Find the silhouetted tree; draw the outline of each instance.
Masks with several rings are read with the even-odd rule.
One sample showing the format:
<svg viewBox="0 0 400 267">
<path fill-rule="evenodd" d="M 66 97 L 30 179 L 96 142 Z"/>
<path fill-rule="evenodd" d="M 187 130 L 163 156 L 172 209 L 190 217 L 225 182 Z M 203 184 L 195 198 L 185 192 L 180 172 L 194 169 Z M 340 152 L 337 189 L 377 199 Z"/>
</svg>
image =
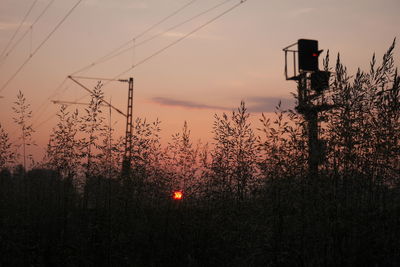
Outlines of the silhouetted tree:
<svg viewBox="0 0 400 267">
<path fill-rule="evenodd" d="M 95 174 L 97 165 L 92 163 L 95 161 L 97 152 L 99 135 L 104 131 L 105 127 L 103 123 L 104 121 L 104 117 L 101 109 L 101 105 L 104 95 L 101 89 L 103 87 L 100 81 L 92 91 L 91 100 L 89 106 L 85 110 L 84 115 L 80 119 L 80 131 L 86 135 L 80 140 L 80 148 L 82 151 L 82 157 L 86 159 L 86 163 L 84 165 L 86 176 L 90 176 Z"/>
<path fill-rule="evenodd" d="M 11 167 L 11 164 L 13 164 L 15 160 L 15 154 L 12 150 L 12 144 L 9 140 L 9 138 L 7 133 L 4 129 L 0 123 L 0 170 L 2 170 L 6 168 Z"/>
<path fill-rule="evenodd" d="M 292 110 L 286 111 L 281 109 L 281 104 L 278 103 L 273 121 L 273 122 L 263 114 L 260 120 L 262 127 L 257 129 L 263 133 L 263 135 L 259 140 L 259 145 L 260 153 L 259 164 L 263 177 L 268 180 L 272 180 L 287 176 L 300 177 L 306 173 L 307 153 L 307 144 L 305 124 L 304 119 Z"/>
<path fill-rule="evenodd" d="M 26 99 L 20 90 L 17 96 L 17 101 L 14 102 L 14 106 L 12 108 L 15 114 L 14 121 L 17 124 L 21 131 L 19 139 L 21 143 L 17 146 L 20 148 L 22 146 L 23 166 L 26 170 L 26 161 L 27 157 L 33 162 L 32 154 L 29 153 L 27 154 L 26 148 L 30 146 L 35 145 L 35 143 L 32 139 L 32 134 L 34 131 L 29 121 L 32 116 L 32 112 L 30 109 L 30 104 L 26 104 Z"/>
<path fill-rule="evenodd" d="M 99 83 L 95 89 L 91 103 L 79 119 L 77 112 L 69 112 L 63 106 L 58 114 L 58 122 L 52 133 L 47 151 L 46 168 L 27 171 L 20 165 L 0 171 L 0 266 L 246 266 L 400 266 L 400 260 L 400 80 L 393 58 L 394 43 L 384 56 L 381 64 L 377 64 L 374 56 L 368 72 L 358 71 L 353 78 L 338 57 L 335 68 L 330 69 L 328 54 L 324 62 L 324 69 L 332 71 L 329 89 L 314 100 L 334 105 L 332 110 L 320 112 L 319 135 L 322 139 L 319 175 L 313 180 L 307 172 L 308 143 L 306 122 L 302 116 L 291 110 L 282 110 L 279 103 L 274 114 L 261 116 L 260 136 L 254 132 L 244 102 L 230 114 L 214 115 L 214 145 L 193 144 L 186 121 L 181 131 L 174 135 L 166 147 L 160 145 L 160 121 L 150 122 L 139 117 L 134 122 L 131 171 L 129 175 L 120 175 L 125 142 L 122 136 L 114 142 L 112 124 L 106 125 L 100 106 L 103 97 Z M 11 146 L 6 133 L 0 126 L 0 163 L 6 166 Z M 172 200 L 170 192 L 179 186 L 187 193 L 181 201 Z M 18 110 L 25 114 L 27 110 L 24 97 L 20 92 Z M 77 183 L 82 173 L 86 175 L 83 189 Z M 20 127 L 29 125 L 27 120 L 20 120 Z"/>
<path fill-rule="evenodd" d="M 239 200 L 243 200 L 249 192 L 251 186 L 255 179 L 257 158 L 257 143 L 256 137 L 251 127 L 249 120 L 249 115 L 243 101 L 237 111 L 233 111 L 230 117 L 224 113 L 220 118 L 217 114 L 215 117 L 213 129 L 215 144 L 212 154 L 212 170 L 214 174 L 212 178 L 213 188 L 226 196 L 231 195 L 235 196 Z"/>
<path fill-rule="evenodd" d="M 132 140 L 132 155 L 131 174 L 129 178 L 126 182 L 131 185 L 130 190 L 130 194 L 135 195 L 135 197 L 141 197 L 144 193 L 149 197 L 155 197 L 160 190 L 164 190 L 166 181 L 161 168 L 161 162 L 163 157 L 161 148 L 160 137 L 160 122 L 158 119 L 153 122 L 149 122 L 145 119 L 140 118 L 136 118 L 133 129 Z"/>
<path fill-rule="evenodd" d="M 76 109 L 71 115 L 67 110 L 66 106 L 62 105 L 58 114 L 57 115 L 59 120 L 51 135 L 47 149 L 46 156 L 47 165 L 50 169 L 54 169 L 64 178 L 73 179 L 79 172 L 80 154 L 77 150 L 79 143 L 76 136 L 78 132 L 78 112 Z"/>
<path fill-rule="evenodd" d="M 195 148 L 190 137 L 190 131 L 188 128 L 187 122 L 185 121 L 181 132 L 173 135 L 171 141 L 166 148 L 166 164 L 165 169 L 169 170 L 171 182 L 170 182 L 171 190 L 182 190 L 186 196 L 193 197 L 198 188 L 201 178 L 200 167 L 201 161 L 200 163 L 199 145 Z"/>
</svg>

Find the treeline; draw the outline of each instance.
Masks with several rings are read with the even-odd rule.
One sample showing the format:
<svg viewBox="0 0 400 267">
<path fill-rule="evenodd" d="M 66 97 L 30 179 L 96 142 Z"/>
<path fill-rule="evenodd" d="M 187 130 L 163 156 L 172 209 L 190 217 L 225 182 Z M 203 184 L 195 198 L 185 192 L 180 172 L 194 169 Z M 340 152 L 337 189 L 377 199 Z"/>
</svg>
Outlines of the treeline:
<svg viewBox="0 0 400 267">
<path fill-rule="evenodd" d="M 160 121 L 151 122 L 138 118 L 134 124 L 131 170 L 128 175 L 121 175 L 124 139 L 114 139 L 114 132 L 106 117 L 106 111 L 101 104 L 103 96 L 100 82 L 94 89 L 90 105 L 82 111 L 70 111 L 63 105 L 58 114 L 58 123 L 53 129 L 43 162 L 30 162 L 34 167 L 27 171 L 33 130 L 29 122 L 31 114 L 23 94 L 19 93 L 14 109 L 16 122 L 20 128 L 19 153 L 15 151 L 7 133 L 0 128 L 0 266 L 400 266 L 400 78 L 394 65 L 393 43 L 378 66 L 374 55 L 368 72 L 359 71 L 351 78 L 338 57 L 334 68 L 329 68 L 329 56 L 325 58 L 324 68 L 332 72 L 330 87 L 324 99 L 336 108 L 321 113 L 320 129 L 321 147 L 319 174 L 315 177 L 308 174 L 308 143 L 306 121 L 293 110 L 282 110 L 278 104 L 273 120 L 261 115 L 259 130 L 252 127 L 244 102 L 230 114 L 215 115 L 213 127 L 214 140 L 211 145 L 192 142 L 187 122 L 165 147 L 160 144 Z M 182 201 L 172 200 L 172 190 L 181 189 L 185 195 Z"/>
</svg>

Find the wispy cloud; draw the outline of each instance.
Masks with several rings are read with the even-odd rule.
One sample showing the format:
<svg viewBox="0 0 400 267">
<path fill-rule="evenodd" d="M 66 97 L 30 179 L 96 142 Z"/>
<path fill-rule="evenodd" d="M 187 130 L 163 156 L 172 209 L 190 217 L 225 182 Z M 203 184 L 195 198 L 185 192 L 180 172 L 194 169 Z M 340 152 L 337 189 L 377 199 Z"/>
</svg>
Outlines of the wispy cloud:
<svg viewBox="0 0 400 267">
<path fill-rule="evenodd" d="M 188 37 L 188 38 L 195 39 L 212 40 L 222 40 L 222 38 L 217 36 L 207 35 L 201 34 L 203 35 L 197 34 L 193 34 L 189 36 Z M 188 33 L 176 32 L 171 31 L 163 34 L 163 36 L 167 37 L 180 38 L 186 35 Z"/>
<path fill-rule="evenodd" d="M 306 7 L 304 8 L 300 8 L 292 10 L 288 12 L 288 16 L 292 18 L 298 17 L 300 16 L 314 12 L 317 9 L 315 8 Z"/>
<path fill-rule="evenodd" d="M 17 28 L 19 25 L 19 23 L 14 23 L 0 22 L 0 30 L 9 30 Z M 23 27 L 30 26 L 31 23 L 26 22 L 21 26 Z"/>
<path fill-rule="evenodd" d="M 225 110 L 231 110 L 231 108 L 223 107 L 224 106 L 208 105 L 206 104 L 189 101 L 180 100 L 168 98 L 160 97 L 155 97 L 151 99 L 154 103 L 165 106 L 172 106 L 185 108 L 192 109 L 204 109 Z"/>
<path fill-rule="evenodd" d="M 275 111 L 280 101 L 282 109 L 291 109 L 294 107 L 295 101 L 294 99 L 274 97 L 251 97 L 246 99 L 246 105 L 249 112 L 255 113 L 259 113 L 263 112 L 266 113 Z M 235 109 L 235 108 L 216 105 L 210 105 L 202 103 L 190 101 L 180 100 L 170 98 L 160 97 L 155 97 L 150 100 L 154 103 L 165 106 L 178 107 L 189 109 L 205 109 L 214 110 L 231 111 Z"/>
<path fill-rule="evenodd" d="M 96 6 L 106 8 L 114 8 L 133 9 L 146 9 L 148 8 L 148 4 L 144 1 L 127 2 L 127 3 L 122 4 L 117 1 L 93 0 L 86 0 L 85 4 L 88 6 Z"/>
<path fill-rule="evenodd" d="M 281 108 L 284 109 L 293 109 L 295 104 L 295 100 L 293 98 L 275 97 L 251 97 L 247 99 L 248 107 L 249 112 L 258 113 L 262 113 L 262 112 L 266 113 L 275 111 L 278 104 L 281 103 Z"/>
<path fill-rule="evenodd" d="M 147 9 L 149 7 L 147 3 L 145 2 L 132 2 L 134 3 L 130 3 L 127 7 L 129 9 Z"/>
</svg>

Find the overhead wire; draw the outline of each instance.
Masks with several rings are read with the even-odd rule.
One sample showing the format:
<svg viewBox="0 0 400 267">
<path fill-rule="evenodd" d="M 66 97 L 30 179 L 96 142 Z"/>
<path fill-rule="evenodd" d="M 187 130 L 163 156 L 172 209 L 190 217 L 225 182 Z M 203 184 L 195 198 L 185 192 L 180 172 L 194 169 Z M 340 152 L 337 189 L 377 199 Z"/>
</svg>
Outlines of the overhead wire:
<svg viewBox="0 0 400 267">
<path fill-rule="evenodd" d="M 193 0 L 184 5 L 183 6 L 161 20 L 148 28 L 139 34 L 134 37 L 133 39 L 137 39 L 144 35 L 156 27 L 164 22 L 170 18 L 174 16 L 186 8 L 191 5 L 198 0 Z M 128 44 L 130 42 L 129 40 Z"/>
<path fill-rule="evenodd" d="M 52 100 L 53 104 L 66 105 L 83 105 L 88 106 L 91 104 L 89 103 L 78 102 L 72 101 L 64 101 L 56 100 Z M 101 103 L 98 105 L 103 106 L 112 107 L 101 102 Z M 111 102 L 110 103 L 111 105 Z"/>
<path fill-rule="evenodd" d="M 34 28 L 30 27 L 30 47 L 29 54 L 33 53 L 32 52 L 33 37 L 33 29 Z"/>
<path fill-rule="evenodd" d="M 96 77 L 80 76 L 76 76 L 70 75 L 71 77 L 79 79 L 95 80 L 100 81 L 98 80 L 105 81 L 118 81 L 117 79 L 105 78 Z"/>
<path fill-rule="evenodd" d="M 153 29 L 158 26 L 185 9 L 197 1 L 198 0 L 191 0 L 191 1 L 178 8 L 178 9 L 173 12 L 160 20 L 144 30 L 137 35 L 133 38 L 134 41 L 147 33 Z M 130 40 L 118 47 L 99 59 L 100 60 L 111 55 L 117 51 L 121 49 L 131 42 L 133 41 L 131 40 Z M 38 110 L 40 110 L 54 95 L 54 93 L 48 97 L 41 105 Z M 63 81 L 54 91 L 58 91 L 66 81 L 67 77 L 63 80 Z M 91 64 L 87 66 L 78 71 L 71 75 L 84 71 L 87 68 L 91 67 L 92 64 Z M 36 117 L 36 120 L 43 115 L 41 114 Z M 79 78 L 84 78 L 82 77 L 76 77 Z M 102 79 L 98 79 L 96 80 L 100 80 Z M 53 3 L 54 0 L 52 0 Z"/>
<path fill-rule="evenodd" d="M 39 50 L 49 39 L 54 33 L 63 23 L 70 15 L 82 1 L 83 0 L 78 0 L 75 4 L 68 12 L 63 18 L 53 29 L 46 37 L 30 55 L 23 63 L 14 73 L 1 88 L 0 91 L 1 93 L 8 85 L 18 74 L 23 68 L 33 57 Z"/>
<path fill-rule="evenodd" d="M 38 0 L 35 0 L 30 7 L 21 21 L 19 25 L 14 33 L 3 50 L 0 56 L 0 60 L 3 60 L 3 56 L 5 52 L 8 48 L 14 39 L 15 37 L 18 33 L 25 21 L 33 9 L 36 4 Z"/>
<path fill-rule="evenodd" d="M 7 58 L 14 50 L 22 40 L 26 37 L 28 33 L 31 33 L 32 35 L 32 30 L 33 28 L 36 24 L 47 11 L 51 5 L 52 5 L 55 0 L 51 0 L 45 7 L 39 15 L 35 20 L 30 26 L 20 37 L 11 47 L 5 54 L 3 58 L 1 58 L 1 63 L 3 63 Z M 32 44 L 31 45 L 32 47 Z"/>
<path fill-rule="evenodd" d="M 117 81 L 119 77 L 120 77 L 128 72 L 133 69 L 142 64 L 173 46 L 195 33 L 201 29 L 225 15 L 235 9 L 242 4 L 248 0 L 241 0 L 241 1 L 233 6 L 204 23 L 185 35 L 152 54 L 149 56 L 143 59 L 131 67 L 112 78 L 105 79 L 97 78 L 99 80 L 106 80 L 107 82 L 103 84 L 103 89 L 109 82 L 113 81 Z M 96 79 L 96 78 L 80 76 L 72 76 L 76 78 L 89 79 Z M 87 94 L 76 100 L 79 101 L 88 96 Z M 232 0 L 227 0 L 230 1 Z"/>
<path fill-rule="evenodd" d="M 232 0 L 225 0 L 199 13 L 194 16 L 179 23 L 163 31 L 153 35 L 147 38 L 140 42 L 135 43 L 130 46 L 124 49 L 121 49 L 124 47 L 128 44 L 132 42 L 133 41 L 130 41 L 126 43 L 122 46 L 121 45 L 119 51 L 114 51 L 114 52 L 102 57 L 98 60 L 80 69 L 72 74 L 70 75 L 74 76 L 74 75 L 89 69 L 97 65 L 108 61 L 116 57 L 129 51 L 153 40 L 156 38 L 165 34 L 198 18 L 212 11 L 229 2 L 234 1 Z"/>
<path fill-rule="evenodd" d="M 35 124 L 38 120 L 38 118 L 42 116 L 44 113 L 43 111 L 42 114 L 38 115 L 32 124 L 34 129 L 38 128 L 46 123 L 56 116 L 58 111 L 57 112 L 53 112 L 52 114 L 42 121 L 36 124 Z M 87 94 L 74 101 L 74 102 L 78 102 L 90 94 Z M 113 107 L 117 112 L 125 116 L 126 116 L 124 113 L 114 107 Z M 45 103 L 50 100 L 52 96 L 51 96 L 47 98 L 42 104 Z M 68 78 L 67 76 L 64 81 L 65 82 Z M 88 89 L 84 87 L 85 89 L 86 90 L 90 90 Z M 46 109 L 48 106 L 50 105 L 46 105 Z M 111 80 L 110 78 L 109 80 Z M 67 100 L 66 102 L 68 102 Z M 106 102 L 105 100 L 104 102 Z M 53 102 L 54 104 L 54 101 Z"/>
<path fill-rule="evenodd" d="M 183 36 L 172 42 L 166 46 L 150 55 L 124 71 L 112 78 L 113 79 L 117 79 L 131 70 L 142 64 L 146 62 L 152 58 L 160 54 L 166 50 L 172 47 L 195 33 L 208 25 L 222 17 L 235 9 L 248 0 L 240 0 L 240 2 L 234 5 L 228 9 L 221 13 L 204 23 L 197 27 L 193 30 Z"/>
<path fill-rule="evenodd" d="M 53 93 L 42 102 L 39 107 L 35 112 L 34 114 L 35 120 L 33 120 L 33 124 L 35 124 L 41 116 L 42 116 L 49 106 L 50 105 L 46 105 L 49 101 L 58 94 L 62 94 L 69 87 L 65 87 L 64 90 L 59 91 L 68 80 L 68 77 L 65 77 L 63 81 L 55 88 Z M 89 77 L 79 76 L 75 76 L 72 78 L 82 79 L 86 79 L 95 80 L 100 81 L 98 80 L 102 80 L 119 81 L 117 80 L 107 79 L 103 78 Z M 83 99 L 85 97 L 89 95 L 87 94 L 77 100 L 78 101 Z M 54 117 L 57 114 L 53 114 Z M 43 111 L 41 109 L 44 107 Z"/>
<path fill-rule="evenodd" d="M 242 4 L 246 2 L 248 0 L 239 0 L 241 1 L 209 20 L 194 29 L 183 36 L 172 42 L 166 46 L 158 50 L 149 56 L 143 59 L 134 65 L 120 73 L 114 77 L 110 79 L 107 79 L 107 82 L 103 84 L 103 88 L 109 83 L 112 81 L 118 80 L 118 78 L 127 73 L 133 69 L 139 66 L 168 49 L 172 47 L 205 27 L 215 21 L 234 10 Z M 41 123 L 40 122 L 39 126 L 45 123 L 55 116 L 55 114 L 53 114 L 53 115 Z M 85 95 L 80 98 L 79 98 L 75 101 L 79 101 L 88 95 Z"/>
<path fill-rule="evenodd" d="M 133 39 L 132 46 L 132 65 L 136 64 L 135 63 L 135 59 L 136 53 L 135 54 L 136 50 L 136 39 Z"/>
<path fill-rule="evenodd" d="M 89 79 L 105 80 L 108 81 L 103 84 L 103 89 L 109 82 L 114 81 L 118 81 L 118 78 L 125 74 L 131 70 L 146 62 L 152 58 L 158 55 L 166 50 L 171 47 L 195 33 L 223 16 L 232 11 L 242 4 L 248 0 L 241 0 L 241 1 L 223 12 L 197 27 L 193 30 L 171 43 L 166 46 L 155 52 L 149 56 L 143 59 L 134 65 L 112 78 L 108 78 L 106 79 L 89 77 L 79 76 L 71 76 L 76 78 Z M 77 99 L 77 101 L 79 101 L 88 96 L 87 94 Z M 225 2 L 232 1 L 230 0 L 226 0 L 228 1 L 223 1 Z"/>
<path fill-rule="evenodd" d="M 97 62 L 109 57 L 116 53 L 123 48 L 128 45 L 134 40 L 138 39 L 153 29 L 166 21 L 179 13 L 197 1 L 198 0 L 191 0 L 191 1 L 185 4 L 173 12 L 154 24 L 149 27 L 121 45 L 111 51 L 105 55 L 97 59 L 97 60 L 90 64 L 78 70 L 71 74 L 72 75 L 79 73 L 95 65 L 97 65 Z"/>
<path fill-rule="evenodd" d="M 47 102 L 57 95 L 67 81 L 67 78 L 64 78 L 64 79 L 56 88 L 50 96 L 43 101 L 35 111 L 32 115 L 36 118 L 32 121 L 32 124 L 35 124 L 37 121 L 44 113 L 47 109 L 48 107 Z M 66 89 L 65 87 L 63 91 L 67 90 Z"/>
<path fill-rule="evenodd" d="M 54 114 L 52 114 L 43 121 L 42 121 L 38 124 L 33 126 L 32 128 L 34 129 L 38 129 L 39 128 L 43 125 L 49 121 L 58 114 L 56 113 Z"/>
</svg>

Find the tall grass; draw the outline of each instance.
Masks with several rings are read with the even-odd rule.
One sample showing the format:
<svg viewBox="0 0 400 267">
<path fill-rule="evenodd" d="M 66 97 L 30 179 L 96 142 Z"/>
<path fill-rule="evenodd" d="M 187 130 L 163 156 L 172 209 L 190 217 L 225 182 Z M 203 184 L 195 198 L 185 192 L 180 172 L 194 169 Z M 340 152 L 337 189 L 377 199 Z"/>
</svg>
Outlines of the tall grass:
<svg viewBox="0 0 400 267">
<path fill-rule="evenodd" d="M 311 179 L 307 165 L 307 131 L 303 117 L 290 110 L 282 110 L 278 102 L 274 119 L 262 114 L 258 128 L 252 125 L 244 102 L 233 112 L 214 116 L 212 144 L 193 143 L 188 123 L 184 123 L 182 130 L 174 135 L 166 147 L 162 147 L 160 141 L 160 122 L 137 118 L 134 123 L 131 172 L 128 177 L 120 174 L 124 144 L 123 139 L 114 138 L 112 129 L 103 116 L 101 84 L 97 85 L 89 107 L 82 111 L 70 111 L 61 106 L 58 123 L 53 130 L 42 167 L 26 171 L 21 165 L 13 167 L 15 157 L 6 132 L 0 128 L 0 161 L 2 169 L 0 176 L 0 265 L 13 266 L 302 266 L 400 266 L 400 80 L 393 59 L 394 42 L 378 65 L 374 55 L 369 72 L 358 71 L 354 77 L 350 76 L 338 56 L 335 68 L 330 69 L 327 58 L 324 65 L 327 70 L 334 70 L 325 100 L 336 107 L 320 114 L 320 134 L 323 143 L 318 177 Z M 183 201 L 174 201 L 171 197 L 173 189 L 181 189 L 185 195 Z"/>
</svg>

